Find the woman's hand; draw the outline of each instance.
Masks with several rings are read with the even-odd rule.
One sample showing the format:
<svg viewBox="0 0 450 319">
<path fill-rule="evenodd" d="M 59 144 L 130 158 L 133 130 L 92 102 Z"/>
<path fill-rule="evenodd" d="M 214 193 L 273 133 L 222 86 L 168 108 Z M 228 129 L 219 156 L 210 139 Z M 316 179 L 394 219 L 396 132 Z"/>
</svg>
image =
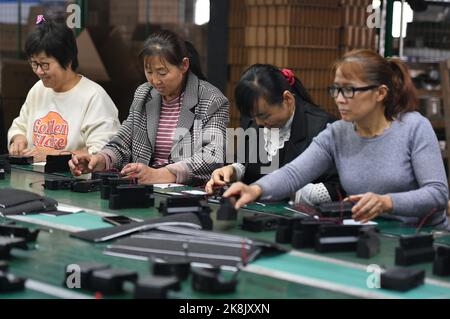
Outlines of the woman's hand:
<svg viewBox="0 0 450 319">
<path fill-rule="evenodd" d="M 221 187 L 231 182 L 234 182 L 236 178 L 235 173 L 235 169 L 232 165 L 229 165 L 222 167 L 213 171 L 211 178 L 207 183 L 205 187 L 205 191 L 209 194 L 213 194 L 213 188 L 218 186 Z"/>
<path fill-rule="evenodd" d="M 129 163 L 122 168 L 121 174 L 122 174 L 131 178 L 137 178 L 138 183 L 141 184 L 167 183 L 171 183 L 176 182 L 176 176 L 170 172 L 167 168 L 164 167 L 155 169 L 146 165 L 142 163 Z"/>
<path fill-rule="evenodd" d="M 262 193 L 262 189 L 259 185 L 253 184 L 249 186 L 241 182 L 238 182 L 231 185 L 229 189 L 222 195 L 225 197 L 229 197 L 234 196 L 238 199 L 235 205 L 235 209 L 238 209 L 244 205 L 248 203 L 252 202 L 256 200 L 260 197 Z"/>
<path fill-rule="evenodd" d="M 71 171 L 74 176 L 78 176 L 82 174 L 90 173 L 93 171 L 101 171 L 105 170 L 106 166 L 105 160 L 103 156 L 98 154 L 94 155 L 86 154 L 76 155 L 72 156 L 72 158 L 69 162 L 69 167 Z"/>
<path fill-rule="evenodd" d="M 46 156 L 49 155 L 57 155 L 61 153 L 61 151 L 52 149 L 49 149 L 41 147 L 35 147 L 37 148 L 29 149 L 24 149 L 22 153 L 23 156 L 33 156 L 34 163 L 35 162 L 45 162 L 46 160 Z"/>
<path fill-rule="evenodd" d="M 19 156 L 23 155 L 23 151 L 28 148 L 28 143 L 27 139 L 24 135 L 20 134 L 13 136 L 9 148 L 9 153 L 10 155 Z"/>
<path fill-rule="evenodd" d="M 345 199 L 353 202 L 357 202 L 352 208 L 352 217 L 355 221 L 359 221 L 365 223 L 374 218 L 384 213 L 390 212 L 393 208 L 392 199 L 390 195 L 380 195 L 369 192 L 364 194 L 352 195 Z"/>
</svg>

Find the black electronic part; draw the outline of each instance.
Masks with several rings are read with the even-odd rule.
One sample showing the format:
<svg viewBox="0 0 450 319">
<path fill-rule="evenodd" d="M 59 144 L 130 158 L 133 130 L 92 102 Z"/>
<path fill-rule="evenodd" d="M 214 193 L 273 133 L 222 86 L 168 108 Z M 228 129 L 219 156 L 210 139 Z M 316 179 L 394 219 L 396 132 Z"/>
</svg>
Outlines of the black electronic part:
<svg viewBox="0 0 450 319">
<path fill-rule="evenodd" d="M 73 183 L 80 180 L 75 178 L 69 177 L 64 177 L 46 176 L 45 179 L 44 184 L 44 188 L 51 190 L 66 190 L 71 189 Z"/>
<path fill-rule="evenodd" d="M 7 261 L 1 260 L 0 261 L 0 271 L 3 272 L 7 272 L 9 268 L 9 263 Z"/>
<path fill-rule="evenodd" d="M 276 230 L 275 239 L 276 243 L 291 243 L 292 241 L 292 236 L 295 225 L 301 221 L 301 218 L 293 217 L 295 218 L 279 218 Z"/>
<path fill-rule="evenodd" d="M 137 179 L 133 178 L 123 177 L 119 176 L 113 177 L 108 177 L 107 180 L 103 180 L 102 182 L 101 193 L 101 198 L 104 199 L 109 199 L 111 194 L 117 194 L 117 190 L 116 189 L 118 185 L 124 185 L 137 184 Z"/>
<path fill-rule="evenodd" d="M 95 180 L 83 180 L 72 183 L 71 190 L 71 191 L 76 192 L 85 193 L 90 192 L 99 191 L 101 186 L 101 181 L 102 180 L 99 179 Z"/>
<path fill-rule="evenodd" d="M 153 274 L 157 276 L 174 276 L 181 280 L 185 280 L 188 276 L 190 272 L 190 262 L 186 261 L 163 261 L 157 260 L 153 262 Z"/>
<path fill-rule="evenodd" d="M 9 155 L 9 157 L 8 159 L 10 164 L 21 165 L 26 165 L 33 164 L 34 160 L 33 156 L 17 156 Z"/>
<path fill-rule="evenodd" d="M 135 208 L 146 208 L 154 206 L 154 197 L 152 194 L 153 190 L 152 185 L 117 185 L 115 188 L 115 194 L 110 194 L 109 203 L 109 208 L 112 209 Z"/>
<path fill-rule="evenodd" d="M 91 176 L 92 176 L 92 179 L 101 179 L 101 184 L 100 195 L 102 199 L 109 199 L 110 191 L 111 188 L 110 181 L 111 178 L 121 178 L 122 176 L 119 172 L 101 171 L 97 172 L 93 172 Z"/>
<path fill-rule="evenodd" d="M 272 216 L 268 215 L 258 214 L 254 214 L 252 215 L 243 217 L 242 225 L 242 229 L 247 231 L 258 232 L 266 231 L 275 230 L 278 224 L 279 217 Z"/>
<path fill-rule="evenodd" d="M 318 232 L 320 226 L 326 224 L 334 224 L 334 221 L 321 221 L 313 219 L 309 220 L 310 219 L 302 219 L 297 222 L 294 226 L 292 232 L 292 236 L 291 243 L 294 248 L 311 248 L 315 247 L 316 235 Z"/>
<path fill-rule="evenodd" d="M 450 247 L 446 246 L 438 246 L 436 252 L 436 259 L 434 260 L 433 267 L 433 274 L 439 276 L 450 276 Z"/>
<path fill-rule="evenodd" d="M 108 179 L 111 178 L 121 178 L 122 176 L 123 175 L 119 172 L 113 171 L 96 171 L 91 173 L 91 179 L 95 180 L 96 179 L 101 179 L 102 181 L 102 183 L 104 183 L 108 184 Z"/>
<path fill-rule="evenodd" d="M 8 237 L 4 236 L 0 236 L 0 259 L 8 259 L 11 257 L 10 252 L 12 248 L 26 249 L 28 248 L 26 240 L 23 238 Z"/>
<path fill-rule="evenodd" d="M 357 243 L 359 238 L 360 232 L 363 228 L 376 230 L 374 226 L 354 225 L 324 224 L 320 226 L 318 231 L 316 235 L 316 242 L 315 249 L 320 252 L 348 251 L 356 251 L 357 247 Z"/>
<path fill-rule="evenodd" d="M 102 217 L 102 220 L 116 226 L 124 225 L 132 223 L 136 221 L 131 218 L 127 216 L 121 215 L 117 215 L 115 216 L 106 216 Z"/>
<path fill-rule="evenodd" d="M 5 236 L 24 238 L 27 242 L 31 242 L 36 241 L 38 235 L 40 231 L 39 229 L 31 229 L 27 227 L 17 225 L 7 224 L 0 224 L 0 235 Z"/>
<path fill-rule="evenodd" d="M 89 289 L 93 291 L 98 291 L 105 294 L 117 294 L 123 292 L 123 284 L 126 282 L 133 282 L 133 283 L 137 280 L 138 276 L 136 272 L 132 270 L 127 269 L 113 268 L 106 268 L 108 269 L 97 270 L 93 271 L 89 283 Z"/>
<path fill-rule="evenodd" d="M 164 216 L 183 213 L 195 213 L 199 219 L 201 224 L 202 228 L 208 230 L 212 230 L 213 224 L 210 214 L 212 210 L 202 196 L 184 196 L 182 197 L 168 197 L 165 202 L 161 202 L 159 208 L 159 212 L 163 214 Z"/>
<path fill-rule="evenodd" d="M 0 180 L 4 180 L 5 178 L 5 171 L 2 167 L 0 170 Z"/>
<path fill-rule="evenodd" d="M 380 253 L 380 240 L 378 234 L 372 230 L 368 230 L 366 231 L 361 231 L 357 244 L 357 257 L 362 258 L 370 258 Z"/>
<path fill-rule="evenodd" d="M 412 289 L 421 285 L 424 283 L 425 275 L 425 270 L 402 267 L 396 267 L 387 270 L 381 274 L 380 280 L 380 284 L 381 288 L 385 289 L 401 291 L 406 291 Z"/>
<path fill-rule="evenodd" d="M 334 202 L 330 202 L 320 203 L 318 206 L 320 213 L 321 217 L 334 217 L 351 218 L 352 214 L 352 208 L 354 205 L 354 203 L 349 201 L 336 201 Z"/>
<path fill-rule="evenodd" d="M 434 239 L 432 234 L 418 234 L 414 235 L 402 235 L 399 240 L 400 247 L 396 247 L 395 254 L 395 265 L 406 266 L 411 265 L 419 263 L 429 262 L 433 262 L 435 257 L 435 253 L 433 245 Z"/>
<path fill-rule="evenodd" d="M 70 264 L 65 267 L 65 279 L 62 286 L 67 286 L 69 277 L 76 272 L 80 272 L 80 285 L 82 289 L 91 290 L 90 282 L 91 278 L 93 272 L 99 270 L 109 269 L 110 265 L 104 263 L 94 262 L 79 262 Z"/>
<path fill-rule="evenodd" d="M 15 276 L 9 273 L 0 271 L 0 293 L 19 291 L 23 290 L 25 287 L 25 283 L 26 279 L 18 277 Z"/>
<path fill-rule="evenodd" d="M 0 169 L 3 169 L 5 173 L 11 173 L 11 166 L 9 160 L 9 155 L 7 154 L 3 155 L 0 155 Z"/>
<path fill-rule="evenodd" d="M 134 292 L 134 299 L 166 299 L 168 291 L 171 290 L 180 291 L 180 282 L 178 278 L 174 277 L 150 276 L 144 277 L 146 278 L 141 278 L 136 282 Z"/>
<path fill-rule="evenodd" d="M 216 216 L 217 220 L 227 220 L 225 221 L 233 220 L 237 220 L 237 210 L 235 209 L 236 199 L 235 197 L 229 197 L 225 198 L 222 198 L 220 207 L 218 208 Z"/>
<path fill-rule="evenodd" d="M 71 171 L 68 163 L 71 159 L 72 158 L 72 154 L 59 154 L 57 155 L 47 155 L 46 158 L 46 163 L 44 169 L 45 173 L 52 173 L 67 172 Z"/>
<path fill-rule="evenodd" d="M 220 270 L 215 269 L 201 268 L 191 268 L 192 278 L 192 286 L 193 290 L 211 294 L 220 293 L 224 293 L 235 292 L 236 288 L 238 282 L 234 275 L 231 279 L 226 279 L 221 275 Z"/>
</svg>

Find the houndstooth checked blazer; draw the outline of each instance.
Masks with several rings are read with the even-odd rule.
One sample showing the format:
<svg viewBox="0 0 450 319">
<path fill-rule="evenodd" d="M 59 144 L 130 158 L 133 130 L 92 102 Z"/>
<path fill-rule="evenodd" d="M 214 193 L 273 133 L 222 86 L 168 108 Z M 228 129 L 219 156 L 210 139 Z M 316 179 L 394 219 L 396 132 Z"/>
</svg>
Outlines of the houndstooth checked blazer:
<svg viewBox="0 0 450 319">
<path fill-rule="evenodd" d="M 189 72 L 182 104 L 169 160 L 169 163 L 184 162 L 188 169 L 188 184 L 202 184 L 208 180 L 213 170 L 222 166 L 225 160 L 226 131 L 229 121 L 229 103 L 227 98 L 215 87 L 206 81 L 200 80 L 193 73 Z M 159 119 L 161 104 L 161 96 L 148 82 L 137 87 L 128 117 L 123 123 L 118 132 L 104 148 L 102 152 L 112 155 L 112 166 L 119 170 L 128 163 L 139 162 L 149 165 L 153 155 Z"/>
</svg>

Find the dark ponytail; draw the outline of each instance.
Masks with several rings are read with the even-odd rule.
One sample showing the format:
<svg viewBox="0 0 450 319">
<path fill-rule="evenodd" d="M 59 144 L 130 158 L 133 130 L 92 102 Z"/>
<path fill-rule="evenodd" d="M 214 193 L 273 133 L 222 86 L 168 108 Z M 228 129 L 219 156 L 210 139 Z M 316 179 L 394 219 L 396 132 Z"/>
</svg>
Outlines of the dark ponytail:
<svg viewBox="0 0 450 319">
<path fill-rule="evenodd" d="M 312 104 L 315 104 L 300 80 L 289 69 L 290 75 L 288 76 L 285 72 L 274 66 L 269 64 L 255 64 L 244 71 L 235 89 L 235 96 L 236 104 L 240 112 L 244 115 L 251 117 L 256 107 L 259 98 L 263 97 L 269 105 L 275 105 L 280 104 L 283 100 L 283 94 L 286 90 L 294 94 L 299 99 Z"/>
<path fill-rule="evenodd" d="M 143 58 L 146 56 L 161 56 L 168 62 L 173 65 L 180 66 L 182 63 L 185 57 L 189 58 L 190 62 L 189 70 L 193 72 L 197 77 L 203 80 L 205 79 L 201 69 L 199 56 L 197 51 L 190 42 L 182 40 L 180 36 L 173 32 L 166 30 L 162 30 L 151 35 L 147 38 L 142 49 L 139 54 L 139 58 Z"/>
<path fill-rule="evenodd" d="M 190 62 L 190 71 L 192 71 L 199 79 L 207 81 L 206 80 L 206 78 L 203 73 L 201 67 L 200 60 L 198 52 L 192 43 L 188 41 L 185 41 L 185 45 L 187 50 L 187 54 Z"/>
<path fill-rule="evenodd" d="M 390 103 L 392 106 L 389 110 L 389 115 L 393 117 L 395 115 L 404 112 L 408 112 L 413 111 L 417 108 L 418 102 L 417 92 L 406 66 L 401 60 L 394 58 L 389 58 L 388 62 L 393 72 L 392 82 L 393 86 L 393 94 Z"/>
</svg>

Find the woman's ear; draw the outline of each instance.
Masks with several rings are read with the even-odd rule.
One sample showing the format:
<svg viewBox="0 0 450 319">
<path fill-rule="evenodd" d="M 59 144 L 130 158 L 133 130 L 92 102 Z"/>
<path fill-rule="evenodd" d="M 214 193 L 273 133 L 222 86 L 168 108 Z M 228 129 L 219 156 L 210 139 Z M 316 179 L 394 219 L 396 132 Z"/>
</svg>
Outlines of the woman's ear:
<svg viewBox="0 0 450 319">
<path fill-rule="evenodd" d="M 185 57 L 184 57 L 181 64 L 180 68 L 182 72 L 182 73 L 186 73 L 188 71 L 190 64 L 189 58 Z"/>
<path fill-rule="evenodd" d="M 293 94 L 289 90 L 285 90 L 283 93 L 283 100 L 289 105 L 287 106 L 291 106 L 295 104 L 295 98 Z"/>
<path fill-rule="evenodd" d="M 377 102 L 381 102 L 387 98 L 388 92 L 389 90 L 387 86 L 385 85 L 379 85 L 377 93 L 378 93 L 377 98 Z"/>
</svg>

